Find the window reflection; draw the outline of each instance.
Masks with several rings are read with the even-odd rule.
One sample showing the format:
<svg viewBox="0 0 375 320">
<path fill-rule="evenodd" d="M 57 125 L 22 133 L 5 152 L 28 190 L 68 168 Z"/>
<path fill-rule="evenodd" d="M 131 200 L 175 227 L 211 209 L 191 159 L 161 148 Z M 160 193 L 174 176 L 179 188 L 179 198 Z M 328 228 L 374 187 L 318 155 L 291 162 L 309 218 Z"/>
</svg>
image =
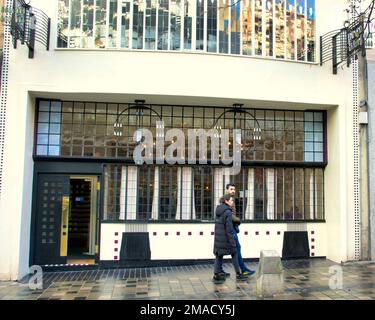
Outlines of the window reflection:
<svg viewBox="0 0 375 320">
<path fill-rule="evenodd" d="M 243 8 L 242 13 L 242 54 L 247 55 L 251 55 L 252 53 L 252 4 L 253 0 L 244 0 L 242 3 Z"/>
<path fill-rule="evenodd" d="M 297 59 L 301 61 L 305 61 L 305 10 L 306 12 L 305 4 L 305 0 L 297 0 L 297 22 L 296 20 L 297 25 L 296 27 L 297 33 Z"/>
<path fill-rule="evenodd" d="M 171 5 L 170 26 L 170 50 L 180 50 L 181 42 L 181 13 L 182 9 L 181 4 L 181 0 L 172 0 L 170 1 Z"/>
<path fill-rule="evenodd" d="M 213 214 L 215 206 L 213 204 L 213 195 L 212 180 L 213 178 L 212 167 L 194 167 L 193 171 L 194 177 L 194 200 L 196 216 L 197 220 L 212 220 L 214 216 Z"/>
<path fill-rule="evenodd" d="M 315 61 L 315 0 L 307 0 L 307 61 Z"/>
<path fill-rule="evenodd" d="M 262 28 L 262 4 L 264 0 L 256 0 L 255 3 L 254 16 L 255 14 L 254 22 L 255 20 L 254 29 L 254 51 L 256 55 L 262 55 L 262 42 L 263 44 L 262 37 L 262 33 L 263 35 Z"/>
<path fill-rule="evenodd" d="M 292 60 L 313 62 L 315 58 L 315 0 L 127 0 L 58 0 L 57 44 L 58 48 L 118 48 L 170 50 L 189 50 L 249 55 L 253 54 Z"/>
<path fill-rule="evenodd" d="M 240 25 L 240 2 L 242 1 L 235 0 L 231 0 L 231 54 L 240 54 L 240 34 L 241 30 Z"/>
<path fill-rule="evenodd" d="M 70 22 L 70 38 L 69 47 L 74 48 L 80 48 L 81 32 L 81 1 L 79 0 L 71 0 Z"/>
<path fill-rule="evenodd" d="M 265 17 L 266 21 L 266 33 L 265 31 L 266 37 L 266 55 L 272 57 L 273 55 L 273 41 L 274 37 L 273 32 L 273 10 L 274 12 L 273 4 L 272 0 L 266 0 L 266 9 L 265 7 L 266 15 Z"/>
<path fill-rule="evenodd" d="M 57 29 L 58 33 L 57 46 L 60 48 L 64 48 L 68 47 L 69 25 L 68 27 L 69 19 L 69 0 L 59 0 L 58 5 L 58 14 Z"/>
<path fill-rule="evenodd" d="M 180 176 L 178 176 L 179 171 L 177 167 L 159 167 L 160 174 L 159 175 L 160 179 L 159 190 L 159 220 L 176 220 L 177 203 L 178 193 L 179 188 L 178 181 L 180 181 Z"/>
<path fill-rule="evenodd" d="M 105 0 L 96 0 L 96 12 L 95 35 L 94 33 L 95 41 L 95 47 L 98 48 L 105 48 L 106 46 L 106 28 L 107 20 L 106 22 L 107 12 L 107 1 Z"/>
<path fill-rule="evenodd" d="M 217 0 L 208 0 L 207 5 L 207 51 L 210 52 L 217 52 Z"/>
<path fill-rule="evenodd" d="M 108 37 L 108 47 L 117 47 L 117 38 L 118 10 L 118 1 L 116 0 L 110 0 L 109 14 Z"/>
<path fill-rule="evenodd" d="M 220 3 L 219 10 L 219 52 L 222 53 L 228 53 L 229 51 L 229 33 L 229 8 L 226 0 L 219 0 L 219 5 Z"/>
<path fill-rule="evenodd" d="M 151 105 L 149 109 L 140 110 L 136 109 L 128 109 L 129 104 L 115 104 L 80 102 L 63 102 L 62 112 L 50 111 L 41 100 L 37 130 L 38 134 L 46 134 L 47 123 L 51 134 L 62 135 L 61 146 L 62 150 L 62 156 L 72 156 L 70 147 L 72 143 L 75 149 L 92 146 L 105 149 L 104 153 L 109 157 L 116 157 L 131 158 L 134 148 L 133 135 L 137 128 L 142 127 L 149 129 L 155 137 L 156 121 L 161 117 L 165 124 L 165 130 L 172 128 L 182 128 L 187 136 L 188 128 L 202 128 L 207 130 L 213 127 L 231 129 L 241 129 L 242 137 L 241 156 L 244 162 L 256 160 L 264 161 L 312 162 L 325 163 L 325 122 L 324 113 L 320 111 L 308 111 L 304 112 L 296 111 L 247 109 L 240 113 L 227 112 L 223 115 L 226 109 L 218 107 L 196 108 L 192 107 Z M 85 156 L 97 156 L 93 149 L 91 154 L 84 152 Z M 233 143 L 232 131 L 230 131 L 229 142 Z M 208 145 L 208 157 L 210 151 L 210 139 Z M 55 126 L 61 122 L 61 127 Z M 79 156 L 83 153 L 76 151 Z M 257 135 L 258 128 L 261 134 Z M 120 126 L 115 126 L 117 122 Z"/>
<path fill-rule="evenodd" d="M 254 206 L 255 220 L 263 220 L 264 218 L 264 199 L 265 201 L 264 194 L 264 169 L 262 168 L 257 168 L 255 169 L 254 170 Z"/>
<path fill-rule="evenodd" d="M 146 0 L 146 7 L 145 28 L 145 49 L 152 49 L 152 50 L 156 48 L 156 12 L 157 0 Z"/>
<path fill-rule="evenodd" d="M 132 45 L 133 49 L 143 49 L 143 30 L 144 24 L 143 26 L 144 18 L 145 0 L 133 0 L 133 32 L 132 39 L 133 37 L 133 43 Z"/>
<path fill-rule="evenodd" d="M 94 0 L 84 0 L 83 3 L 83 8 L 82 35 L 82 47 L 85 48 L 93 48 L 95 47 L 94 42 L 94 33 L 93 29 L 94 23 Z"/>
<path fill-rule="evenodd" d="M 161 50 L 168 50 L 168 40 L 169 18 L 169 1 L 167 0 L 159 0 L 158 19 L 158 49 Z"/>
<path fill-rule="evenodd" d="M 208 0 L 196 0 L 196 50 L 204 50 L 204 2 Z"/>
<path fill-rule="evenodd" d="M 192 48 L 193 24 L 195 19 L 194 10 L 195 4 L 195 0 L 184 0 L 184 49 L 191 50 Z"/>
<path fill-rule="evenodd" d="M 131 4 L 130 0 L 122 0 L 121 3 L 121 9 L 120 7 L 121 13 L 121 47 L 124 48 L 129 48 L 130 44 L 130 4 Z"/>
<path fill-rule="evenodd" d="M 286 7 L 287 5 L 286 12 L 286 18 L 287 38 L 286 47 L 287 45 L 286 51 L 287 49 L 286 55 L 287 59 L 295 60 L 295 0 L 287 0 Z"/>
<path fill-rule="evenodd" d="M 153 196 L 155 184 L 155 166 L 143 166 L 138 169 L 138 183 L 137 212 L 137 218 L 140 220 L 148 220 L 151 218 L 152 214 Z"/>
<path fill-rule="evenodd" d="M 275 32 L 276 39 L 276 43 L 275 54 L 276 58 L 284 58 L 285 56 L 285 0 L 275 0 L 275 20 L 276 34 Z"/>
</svg>

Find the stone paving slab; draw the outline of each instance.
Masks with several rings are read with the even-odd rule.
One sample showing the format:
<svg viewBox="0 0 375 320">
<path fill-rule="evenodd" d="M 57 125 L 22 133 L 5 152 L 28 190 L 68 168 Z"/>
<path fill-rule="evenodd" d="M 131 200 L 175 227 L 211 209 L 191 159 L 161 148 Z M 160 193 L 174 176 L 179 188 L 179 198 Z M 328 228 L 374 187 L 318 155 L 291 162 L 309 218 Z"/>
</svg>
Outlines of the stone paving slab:
<svg viewBox="0 0 375 320">
<path fill-rule="evenodd" d="M 171 267 L 136 268 L 54 272 L 43 272 L 43 290 L 30 290 L 28 277 L 19 282 L 0 282 L 0 300 L 145 300 L 188 300 L 192 299 L 205 300 L 346 300 L 375 300 L 375 264 L 371 263 L 340 265 L 325 259 L 313 259 L 309 260 L 298 260 L 282 261 L 283 267 L 283 293 L 263 298 L 256 295 L 256 274 L 252 276 L 245 282 L 236 282 L 232 264 L 224 263 L 224 269 L 232 274 L 223 284 L 216 284 L 212 282 L 213 264 Z M 248 263 L 250 269 L 256 270 L 259 263 Z M 343 275 L 341 279 L 337 279 L 339 275 Z"/>
</svg>

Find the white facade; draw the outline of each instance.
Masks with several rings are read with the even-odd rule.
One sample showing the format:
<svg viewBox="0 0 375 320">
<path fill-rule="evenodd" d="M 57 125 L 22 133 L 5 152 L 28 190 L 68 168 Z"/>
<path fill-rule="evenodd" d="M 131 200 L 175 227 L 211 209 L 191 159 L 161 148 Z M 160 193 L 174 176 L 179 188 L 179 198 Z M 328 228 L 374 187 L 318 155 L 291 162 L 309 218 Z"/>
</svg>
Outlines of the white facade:
<svg viewBox="0 0 375 320">
<path fill-rule="evenodd" d="M 276 249 L 281 255 L 282 231 L 296 229 L 309 231 L 309 240 L 314 236 L 315 249 L 310 251 L 316 256 L 324 256 L 337 262 L 356 259 L 358 224 L 355 214 L 354 161 L 353 125 L 353 77 L 352 68 L 341 67 L 337 75 L 333 75 L 331 64 L 276 60 L 271 58 L 188 52 L 161 52 L 112 49 L 56 49 L 56 36 L 57 1 L 32 0 L 32 5 L 44 11 L 51 19 L 51 47 L 49 51 L 37 45 L 34 59 L 27 59 L 27 48 L 19 44 L 17 49 L 9 48 L 9 67 L 6 111 L 5 142 L 0 204 L 0 279 L 18 279 L 28 273 L 30 248 L 34 160 L 33 155 L 35 116 L 35 98 L 42 98 L 83 101 L 128 102 L 144 98 L 148 103 L 220 106 L 230 106 L 236 103 L 243 103 L 245 107 L 297 110 L 327 110 L 327 129 L 328 163 L 325 169 L 325 223 L 308 223 L 294 224 L 282 223 L 242 224 L 240 237 L 244 258 L 258 258 L 261 249 Z M 212 259 L 213 224 L 176 225 L 172 224 L 149 224 L 148 229 L 151 243 L 152 259 L 180 259 L 183 250 L 186 259 Z M 317 62 L 319 58 L 319 36 L 342 26 L 345 19 L 346 0 L 325 1 L 316 0 Z M 102 224 L 101 243 L 101 260 L 115 260 L 113 252 L 114 234 L 125 229 L 124 224 Z M 176 230 L 182 232 L 179 239 L 175 234 Z M 192 231 L 191 237 L 185 234 Z"/>
</svg>

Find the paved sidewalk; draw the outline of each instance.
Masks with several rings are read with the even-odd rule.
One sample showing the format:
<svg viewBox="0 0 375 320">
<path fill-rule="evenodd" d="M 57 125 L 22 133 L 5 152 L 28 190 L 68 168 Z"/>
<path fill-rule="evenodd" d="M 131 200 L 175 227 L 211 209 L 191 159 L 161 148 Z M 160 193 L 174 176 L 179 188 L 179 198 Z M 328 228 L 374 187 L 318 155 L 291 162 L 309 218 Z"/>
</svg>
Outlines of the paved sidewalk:
<svg viewBox="0 0 375 320">
<path fill-rule="evenodd" d="M 252 276 L 245 282 L 236 282 L 232 265 L 226 262 L 223 267 L 232 274 L 223 284 L 216 284 L 212 283 L 213 264 L 172 267 L 134 268 L 79 271 L 51 272 L 43 272 L 43 290 L 30 290 L 27 278 L 20 282 L 0 282 L 0 300 L 105 300 L 142 299 L 146 300 L 155 299 L 168 299 L 187 300 L 191 299 L 208 300 L 227 300 L 257 300 L 262 298 L 256 296 L 255 284 L 257 275 Z M 310 260 L 301 260 L 283 261 L 284 273 L 284 293 L 266 299 L 287 300 L 375 300 L 375 264 L 369 263 L 358 263 L 341 266 L 331 261 L 323 259 L 312 259 Z M 329 272 L 331 266 L 341 267 L 343 277 L 342 288 L 330 289 L 329 282 L 333 274 Z M 248 263 L 251 269 L 255 270 L 258 263 Z"/>
</svg>

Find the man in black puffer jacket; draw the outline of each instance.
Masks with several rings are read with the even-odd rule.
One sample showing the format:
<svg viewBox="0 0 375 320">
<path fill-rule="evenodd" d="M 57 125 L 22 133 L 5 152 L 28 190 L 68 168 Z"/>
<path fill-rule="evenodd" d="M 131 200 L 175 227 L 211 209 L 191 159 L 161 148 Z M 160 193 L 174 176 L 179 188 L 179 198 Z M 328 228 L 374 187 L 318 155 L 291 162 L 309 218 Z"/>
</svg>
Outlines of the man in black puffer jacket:
<svg viewBox="0 0 375 320">
<path fill-rule="evenodd" d="M 228 194 L 223 196 L 221 204 L 217 206 L 216 210 L 215 233 L 214 244 L 214 248 L 213 252 L 216 257 L 214 271 L 214 276 L 213 278 L 214 282 L 220 282 L 225 281 L 225 275 L 221 272 L 222 268 L 223 258 L 224 255 L 232 255 L 232 261 L 236 274 L 236 280 L 247 280 L 247 276 L 242 274 L 239 266 L 236 243 L 233 237 L 232 206 L 234 201 L 233 197 Z"/>
</svg>

